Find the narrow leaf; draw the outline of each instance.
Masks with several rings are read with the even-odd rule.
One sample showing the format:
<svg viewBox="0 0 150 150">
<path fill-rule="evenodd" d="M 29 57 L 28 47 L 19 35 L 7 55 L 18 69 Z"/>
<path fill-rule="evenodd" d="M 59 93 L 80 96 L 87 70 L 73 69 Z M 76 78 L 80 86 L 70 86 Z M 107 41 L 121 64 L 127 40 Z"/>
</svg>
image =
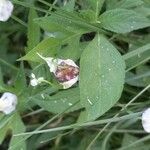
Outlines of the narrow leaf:
<svg viewBox="0 0 150 150">
<path fill-rule="evenodd" d="M 34 23 L 33 19 L 38 17 L 38 16 L 35 10 L 34 9 L 30 9 L 28 19 L 28 33 L 27 35 L 28 39 L 26 52 L 30 51 L 32 49 L 39 43 L 40 39 L 40 29 L 38 25 Z"/>
</svg>

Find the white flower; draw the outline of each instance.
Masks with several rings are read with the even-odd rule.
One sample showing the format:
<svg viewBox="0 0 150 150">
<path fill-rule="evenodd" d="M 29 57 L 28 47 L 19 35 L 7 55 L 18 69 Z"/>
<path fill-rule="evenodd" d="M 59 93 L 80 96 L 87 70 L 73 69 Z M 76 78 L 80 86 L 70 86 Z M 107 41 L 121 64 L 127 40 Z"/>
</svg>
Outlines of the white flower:
<svg viewBox="0 0 150 150">
<path fill-rule="evenodd" d="M 41 83 L 43 82 L 44 78 L 42 77 L 36 78 L 34 74 L 32 73 L 31 75 L 32 79 L 30 81 L 31 86 L 36 86 Z"/>
<path fill-rule="evenodd" d="M 79 68 L 75 63 L 73 60 L 69 59 L 64 60 L 62 59 L 57 59 L 50 57 L 44 57 L 38 53 L 37 54 L 44 60 L 45 60 L 50 69 L 50 72 L 54 73 L 55 76 L 59 82 L 63 87 L 63 89 L 65 89 L 69 88 L 76 83 L 79 79 Z"/>
<path fill-rule="evenodd" d="M 7 92 L 5 92 L 0 99 L 0 111 L 4 113 L 5 114 L 9 114 L 15 110 L 16 109 L 17 101 L 17 96 L 14 94 Z"/>
<path fill-rule="evenodd" d="M 150 133 L 150 108 L 149 108 L 145 110 L 142 115 L 142 125 L 144 129 L 147 133 Z"/>
<path fill-rule="evenodd" d="M 14 5 L 13 7 L 13 5 L 11 1 L 7 0 L 0 0 L 0 21 L 4 21 L 3 22 L 8 20 L 12 13 Z"/>
</svg>

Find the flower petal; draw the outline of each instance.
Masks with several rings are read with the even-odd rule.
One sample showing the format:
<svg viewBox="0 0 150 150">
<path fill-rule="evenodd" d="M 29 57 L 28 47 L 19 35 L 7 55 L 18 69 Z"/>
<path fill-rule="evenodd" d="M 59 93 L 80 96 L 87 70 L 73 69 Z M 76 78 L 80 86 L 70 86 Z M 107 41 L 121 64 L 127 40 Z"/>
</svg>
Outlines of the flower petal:
<svg viewBox="0 0 150 150">
<path fill-rule="evenodd" d="M 10 114 L 12 112 L 16 109 L 17 101 L 17 96 L 14 94 L 7 92 L 5 92 L 0 99 L 0 111 L 1 111 L 6 114 Z"/>
<path fill-rule="evenodd" d="M 42 58 L 45 62 L 46 60 L 46 62 L 50 69 L 50 73 L 51 72 L 55 73 L 58 65 L 58 61 L 55 59 L 51 57 L 43 57 L 41 54 L 37 53 L 41 59 Z"/>
<path fill-rule="evenodd" d="M 74 61 L 70 59 L 65 59 L 67 60 L 61 60 L 64 62 L 68 65 L 79 68 L 75 63 Z"/>
<path fill-rule="evenodd" d="M 61 83 L 60 83 L 63 87 L 63 89 L 67 89 L 74 85 L 78 80 L 79 78 L 79 76 L 76 77 L 68 81 Z"/>
<path fill-rule="evenodd" d="M 147 133 L 150 133 L 150 108 L 149 108 L 145 110 L 142 115 L 142 125 L 144 129 Z"/>
<path fill-rule="evenodd" d="M 38 84 L 37 78 L 36 80 L 35 78 L 30 80 L 30 85 L 33 86 L 37 86 Z"/>
<path fill-rule="evenodd" d="M 3 21 L 4 22 L 8 20 L 11 15 L 13 10 L 13 6 L 12 2 L 11 2 L 8 0 L 1 0 L 0 3 L 0 21 Z"/>
<path fill-rule="evenodd" d="M 33 79 L 36 78 L 34 73 L 31 73 L 31 76 Z"/>
</svg>

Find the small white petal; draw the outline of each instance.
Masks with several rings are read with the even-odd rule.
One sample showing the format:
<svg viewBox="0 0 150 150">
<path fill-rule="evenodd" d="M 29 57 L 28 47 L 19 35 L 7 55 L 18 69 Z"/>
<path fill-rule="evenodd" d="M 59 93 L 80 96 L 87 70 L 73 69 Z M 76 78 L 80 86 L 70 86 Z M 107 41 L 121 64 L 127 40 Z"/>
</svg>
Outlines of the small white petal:
<svg viewBox="0 0 150 150">
<path fill-rule="evenodd" d="M 71 87 L 73 85 L 78 81 L 79 77 L 78 76 L 68 81 L 61 83 L 59 84 L 63 85 L 63 89 L 67 89 Z"/>
<path fill-rule="evenodd" d="M 12 112 L 16 109 L 17 101 L 17 96 L 14 94 L 7 92 L 5 92 L 0 99 L 0 111 L 1 111 L 6 114 L 10 114 Z"/>
<path fill-rule="evenodd" d="M 33 86 L 37 86 L 38 84 L 38 83 L 37 79 L 31 79 L 30 81 L 30 85 Z"/>
<path fill-rule="evenodd" d="M 12 2 L 11 2 L 8 0 L 0 0 L 0 21 L 4 21 L 3 22 L 8 20 L 11 15 L 13 10 L 13 6 Z"/>
<path fill-rule="evenodd" d="M 45 61 L 46 61 L 46 62 L 50 69 L 50 73 L 51 72 L 55 73 L 58 65 L 58 63 L 57 59 L 55 59 L 51 57 L 44 57 L 38 53 L 37 53 L 39 56 L 40 57 Z"/>
<path fill-rule="evenodd" d="M 31 77 L 34 78 L 35 78 L 35 74 L 31 73 Z"/>
<path fill-rule="evenodd" d="M 33 86 L 37 86 L 38 84 L 43 83 L 41 82 L 45 79 L 42 77 L 36 78 L 35 74 L 32 73 L 31 75 L 32 79 L 30 81 L 30 85 Z"/>
<path fill-rule="evenodd" d="M 65 60 L 62 60 L 62 61 L 71 66 L 75 67 L 79 68 L 78 67 L 73 60 L 69 59 Z"/>
<path fill-rule="evenodd" d="M 147 133 L 150 133 L 150 108 L 149 108 L 145 110 L 142 115 L 142 125 L 144 129 Z"/>
</svg>

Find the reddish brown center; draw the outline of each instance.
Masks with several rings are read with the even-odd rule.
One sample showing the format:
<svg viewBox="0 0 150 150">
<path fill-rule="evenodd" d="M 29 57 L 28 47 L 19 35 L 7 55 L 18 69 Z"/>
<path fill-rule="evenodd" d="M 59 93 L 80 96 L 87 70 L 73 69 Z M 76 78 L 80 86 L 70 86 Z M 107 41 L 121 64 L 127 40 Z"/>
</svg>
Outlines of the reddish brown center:
<svg viewBox="0 0 150 150">
<path fill-rule="evenodd" d="M 59 82 L 65 82 L 70 80 L 76 77 L 79 73 L 79 68 L 77 67 L 72 66 L 67 64 L 63 62 L 57 67 L 57 71 L 56 69 L 55 75 Z"/>
</svg>

